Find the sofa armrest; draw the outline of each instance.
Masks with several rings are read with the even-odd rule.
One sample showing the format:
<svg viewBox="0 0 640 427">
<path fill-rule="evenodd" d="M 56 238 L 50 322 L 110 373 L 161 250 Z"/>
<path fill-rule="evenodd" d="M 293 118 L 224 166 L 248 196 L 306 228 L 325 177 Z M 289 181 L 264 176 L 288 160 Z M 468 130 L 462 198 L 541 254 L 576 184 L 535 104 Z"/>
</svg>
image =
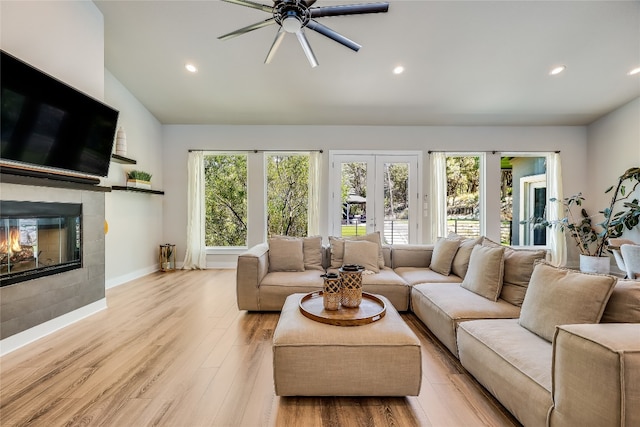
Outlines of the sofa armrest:
<svg viewBox="0 0 640 427">
<path fill-rule="evenodd" d="M 239 310 L 259 310 L 259 287 L 261 282 L 267 273 L 269 266 L 269 259 L 268 254 L 269 248 L 267 243 L 261 243 L 251 248 L 238 256 L 236 276 L 237 300 Z"/>
<path fill-rule="evenodd" d="M 405 267 L 411 267 L 428 268 L 431 262 L 432 252 L 433 254 L 434 245 L 395 244 L 391 248 L 391 256 L 392 268 Z"/>
<path fill-rule="evenodd" d="M 548 425 L 552 427 L 587 426 L 640 426 L 640 324 L 583 324 L 557 326 L 553 344 L 552 385 L 552 394 L 554 405 L 549 414 Z"/>
</svg>

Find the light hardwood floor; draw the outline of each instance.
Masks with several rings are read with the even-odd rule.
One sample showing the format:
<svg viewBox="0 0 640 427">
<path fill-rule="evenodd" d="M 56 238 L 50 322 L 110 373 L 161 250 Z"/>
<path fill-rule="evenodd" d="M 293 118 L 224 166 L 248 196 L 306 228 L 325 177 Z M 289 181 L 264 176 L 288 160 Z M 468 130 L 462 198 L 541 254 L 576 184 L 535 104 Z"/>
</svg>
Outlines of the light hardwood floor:
<svg viewBox="0 0 640 427">
<path fill-rule="evenodd" d="M 275 396 L 273 387 L 271 341 L 279 313 L 248 313 L 237 309 L 235 299 L 235 270 L 215 270 L 156 273 L 107 291 L 108 309 L 0 358 L 0 426 L 174 426 L 179 427 L 222 426 L 518 426 L 517 421 L 468 375 L 453 356 L 439 344 L 412 314 L 403 314 L 404 319 L 422 340 L 423 374 L 421 393 L 418 397 L 380 398 L 282 398 Z"/>
</svg>

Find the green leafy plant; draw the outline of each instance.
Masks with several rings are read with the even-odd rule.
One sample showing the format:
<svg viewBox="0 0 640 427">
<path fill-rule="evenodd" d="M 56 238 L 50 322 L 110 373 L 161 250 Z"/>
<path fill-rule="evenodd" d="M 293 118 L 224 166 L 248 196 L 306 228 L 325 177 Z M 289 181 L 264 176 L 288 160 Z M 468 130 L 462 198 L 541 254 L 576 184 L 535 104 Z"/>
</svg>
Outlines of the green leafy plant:
<svg viewBox="0 0 640 427">
<path fill-rule="evenodd" d="M 132 170 L 127 173 L 128 180 L 129 179 L 133 179 L 143 181 L 150 181 L 152 176 L 153 175 L 147 172 L 136 170 Z"/>
<path fill-rule="evenodd" d="M 549 199 L 553 203 L 562 203 L 565 217 L 551 221 L 545 218 L 534 217 L 520 222 L 524 224 L 531 224 L 535 228 L 551 227 L 556 225 L 573 239 L 579 249 L 581 254 L 591 256 L 603 256 L 610 238 L 620 237 L 626 229 L 631 230 L 640 223 L 640 205 L 638 199 L 628 200 L 635 191 L 640 183 L 640 167 L 634 167 L 629 169 L 618 178 L 617 184 L 607 189 L 605 193 L 613 192 L 609 206 L 603 210 L 598 212 L 604 216 L 603 222 L 593 224 L 592 218 L 582 206 L 585 199 L 581 193 L 565 198 L 561 201 L 555 198 Z M 573 209 L 580 206 L 580 215 L 575 215 Z"/>
</svg>

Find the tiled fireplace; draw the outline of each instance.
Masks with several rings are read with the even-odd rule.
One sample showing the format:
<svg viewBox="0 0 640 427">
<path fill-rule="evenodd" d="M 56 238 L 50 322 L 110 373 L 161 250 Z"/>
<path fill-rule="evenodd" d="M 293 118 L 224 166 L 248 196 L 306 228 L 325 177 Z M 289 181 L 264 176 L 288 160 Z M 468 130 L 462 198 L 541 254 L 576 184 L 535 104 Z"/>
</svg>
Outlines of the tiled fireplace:
<svg viewBox="0 0 640 427">
<path fill-rule="evenodd" d="M 51 187 L 47 180 L 27 179 L 17 180 L 40 185 L 8 182 L 7 175 L 1 175 L 0 188 L 0 326 L 0 339 L 4 339 L 104 299 L 105 295 L 105 248 L 104 231 L 105 187 L 79 184 L 59 184 L 66 188 Z"/>
</svg>

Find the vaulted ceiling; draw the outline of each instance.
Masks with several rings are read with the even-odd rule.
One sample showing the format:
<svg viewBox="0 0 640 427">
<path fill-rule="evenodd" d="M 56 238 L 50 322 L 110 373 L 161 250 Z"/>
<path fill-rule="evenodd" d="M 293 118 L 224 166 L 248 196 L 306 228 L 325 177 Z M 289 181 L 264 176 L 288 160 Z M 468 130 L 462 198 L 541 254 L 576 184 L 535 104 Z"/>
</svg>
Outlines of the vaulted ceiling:
<svg viewBox="0 0 640 427">
<path fill-rule="evenodd" d="M 640 95 L 640 74 L 626 74 L 640 65 L 640 1 L 443 1 L 391 0 L 388 13 L 317 18 L 319 22 L 364 46 L 357 53 L 312 30 L 305 31 L 320 66 L 311 68 L 294 34 L 288 34 L 270 64 L 263 63 L 279 27 L 273 25 L 221 42 L 219 36 L 271 17 L 265 12 L 217 0 L 187 1 L 141 0 L 95 1 L 105 20 L 105 67 L 123 84 L 164 124 L 472 125 L 584 125 Z M 361 0 L 318 0 L 314 6 L 362 3 Z M 550 70 L 559 65 L 567 66 L 565 71 L 552 77 Z M 198 67 L 196 74 L 185 71 L 186 62 Z M 400 64 L 406 71 L 398 76 L 391 71 Z"/>
</svg>

